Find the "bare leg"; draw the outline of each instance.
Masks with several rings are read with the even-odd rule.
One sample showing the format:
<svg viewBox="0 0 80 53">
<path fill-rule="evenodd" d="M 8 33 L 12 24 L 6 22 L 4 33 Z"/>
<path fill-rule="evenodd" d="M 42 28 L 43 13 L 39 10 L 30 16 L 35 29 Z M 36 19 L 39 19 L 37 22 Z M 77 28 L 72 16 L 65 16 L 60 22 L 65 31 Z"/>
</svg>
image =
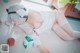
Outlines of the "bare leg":
<svg viewBox="0 0 80 53">
<path fill-rule="evenodd" d="M 62 29 L 66 31 L 64 32 L 67 32 L 71 37 L 80 38 L 80 32 L 74 31 L 68 22 L 64 14 L 60 14 L 59 18 L 60 17 L 58 20 L 58 22 Z"/>
<path fill-rule="evenodd" d="M 70 35 L 69 37 L 69 33 L 68 35 L 57 23 L 54 25 L 53 24 L 52 30 L 54 30 L 58 36 L 64 40 L 73 40 L 74 38 L 73 39 Z"/>
</svg>

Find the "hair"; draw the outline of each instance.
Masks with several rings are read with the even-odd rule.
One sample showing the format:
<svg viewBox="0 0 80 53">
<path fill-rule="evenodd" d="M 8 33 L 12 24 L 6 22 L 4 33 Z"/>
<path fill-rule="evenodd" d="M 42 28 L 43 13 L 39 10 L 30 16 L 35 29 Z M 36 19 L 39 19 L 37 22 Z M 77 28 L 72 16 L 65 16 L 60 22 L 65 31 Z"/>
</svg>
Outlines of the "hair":
<svg viewBox="0 0 80 53">
<path fill-rule="evenodd" d="M 21 21 L 25 19 L 26 18 L 25 22 L 26 20 L 27 22 L 28 16 L 29 15 L 26 15 L 22 17 L 18 14 L 17 14 L 16 10 L 17 11 L 20 9 L 24 9 L 22 10 L 26 11 L 26 8 L 24 6 L 20 5 L 15 5 L 13 6 L 12 6 L 7 9 L 6 10 L 8 14 L 9 20 L 10 21 L 11 20 L 13 22 L 17 21 L 15 20 L 20 20 Z"/>
</svg>

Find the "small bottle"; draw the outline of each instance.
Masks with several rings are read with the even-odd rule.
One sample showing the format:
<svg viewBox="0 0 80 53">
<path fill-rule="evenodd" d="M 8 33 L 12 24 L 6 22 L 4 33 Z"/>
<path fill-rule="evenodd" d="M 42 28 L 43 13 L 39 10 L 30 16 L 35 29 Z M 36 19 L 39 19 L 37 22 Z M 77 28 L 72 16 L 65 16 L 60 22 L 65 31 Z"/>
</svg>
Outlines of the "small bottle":
<svg viewBox="0 0 80 53">
<path fill-rule="evenodd" d="M 14 33 L 13 31 L 12 34 L 10 34 L 7 40 L 7 44 L 10 46 L 14 46 L 15 45 L 15 41 L 17 38 L 17 37 Z"/>
<path fill-rule="evenodd" d="M 13 38 L 8 38 L 7 43 L 9 46 L 14 46 L 15 42 L 15 39 Z"/>
</svg>

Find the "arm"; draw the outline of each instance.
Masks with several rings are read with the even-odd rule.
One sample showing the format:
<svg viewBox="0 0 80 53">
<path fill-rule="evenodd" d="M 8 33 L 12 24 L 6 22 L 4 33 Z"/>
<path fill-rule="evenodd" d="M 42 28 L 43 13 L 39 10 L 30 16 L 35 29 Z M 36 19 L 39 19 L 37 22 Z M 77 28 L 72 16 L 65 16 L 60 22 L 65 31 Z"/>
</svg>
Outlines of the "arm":
<svg viewBox="0 0 80 53">
<path fill-rule="evenodd" d="M 37 37 L 34 39 L 35 40 L 35 43 L 34 44 L 35 44 L 35 46 L 37 46 L 41 53 L 50 53 L 49 50 L 40 42 L 39 35 L 37 32 L 33 29 L 34 33 L 36 34 Z M 35 39 L 36 39 L 36 40 Z M 36 43 L 36 44 L 35 43 Z"/>
</svg>

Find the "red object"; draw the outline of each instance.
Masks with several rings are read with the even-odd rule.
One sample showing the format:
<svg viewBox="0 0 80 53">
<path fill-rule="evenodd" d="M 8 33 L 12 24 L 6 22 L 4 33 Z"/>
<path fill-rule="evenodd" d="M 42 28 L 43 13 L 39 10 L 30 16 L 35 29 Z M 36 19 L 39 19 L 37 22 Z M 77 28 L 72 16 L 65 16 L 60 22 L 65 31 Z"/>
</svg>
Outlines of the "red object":
<svg viewBox="0 0 80 53">
<path fill-rule="evenodd" d="M 9 46 L 14 46 L 15 42 L 14 38 L 8 38 L 7 43 Z"/>
</svg>

